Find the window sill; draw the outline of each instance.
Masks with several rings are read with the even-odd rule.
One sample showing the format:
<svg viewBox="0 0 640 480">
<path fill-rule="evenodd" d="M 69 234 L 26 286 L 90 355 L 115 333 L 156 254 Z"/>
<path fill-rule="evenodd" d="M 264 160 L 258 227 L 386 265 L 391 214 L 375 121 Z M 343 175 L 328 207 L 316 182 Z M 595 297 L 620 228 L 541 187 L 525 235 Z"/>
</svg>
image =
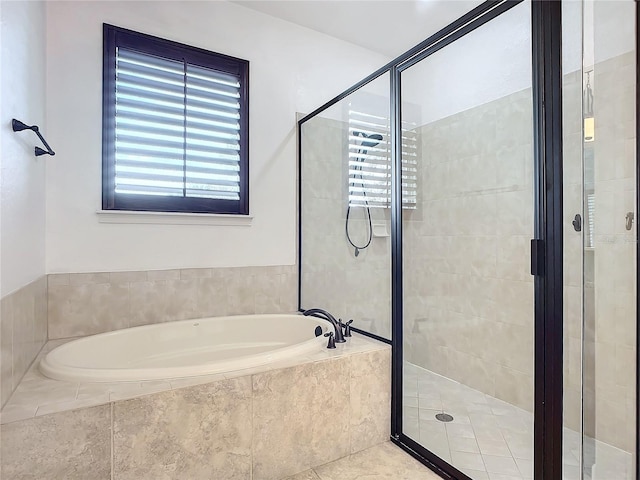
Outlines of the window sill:
<svg viewBox="0 0 640 480">
<path fill-rule="evenodd" d="M 251 226 L 254 217 L 247 215 L 209 214 L 189 213 L 167 212 L 151 212 L 116 210 L 99 210 L 95 212 L 97 213 L 99 223 L 124 224 L 154 224 L 177 225 L 204 225 L 227 226 Z"/>
</svg>

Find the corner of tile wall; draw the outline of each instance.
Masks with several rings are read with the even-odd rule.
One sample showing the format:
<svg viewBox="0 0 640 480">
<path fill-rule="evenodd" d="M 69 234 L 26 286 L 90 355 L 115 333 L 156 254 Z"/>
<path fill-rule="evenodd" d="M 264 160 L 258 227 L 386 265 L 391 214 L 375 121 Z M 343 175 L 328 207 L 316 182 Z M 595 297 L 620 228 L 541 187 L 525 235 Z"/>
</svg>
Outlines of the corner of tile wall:
<svg viewBox="0 0 640 480">
<path fill-rule="evenodd" d="M 391 348 L 356 354 L 350 356 L 350 393 L 349 397 L 350 403 L 350 455 L 388 440 L 391 434 L 391 422 L 390 418 L 391 406 Z"/>
<path fill-rule="evenodd" d="M 26 372 L 48 339 L 47 304 L 47 276 L 42 276 L 29 284 L 1 299 L 0 309 L 0 406 L 4 406 Z"/>
<path fill-rule="evenodd" d="M 171 321 L 214 316 L 263 313 L 291 313 L 297 310 L 297 285 L 298 277 L 296 265 L 277 266 L 181 269 L 141 271 L 49 274 L 48 279 L 48 326 L 50 339 L 55 339 L 89 335 L 135 326 Z"/>
</svg>

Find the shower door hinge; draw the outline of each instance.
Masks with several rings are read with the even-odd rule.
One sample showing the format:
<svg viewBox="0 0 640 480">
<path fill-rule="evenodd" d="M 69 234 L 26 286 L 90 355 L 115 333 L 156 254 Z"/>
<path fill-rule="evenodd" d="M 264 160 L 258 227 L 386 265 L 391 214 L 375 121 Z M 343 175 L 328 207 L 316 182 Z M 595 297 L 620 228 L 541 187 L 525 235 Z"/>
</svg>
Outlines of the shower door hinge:
<svg viewBox="0 0 640 480">
<path fill-rule="evenodd" d="M 531 274 L 535 276 L 540 276 L 544 274 L 544 244 L 543 240 L 533 239 L 531 241 Z"/>
</svg>

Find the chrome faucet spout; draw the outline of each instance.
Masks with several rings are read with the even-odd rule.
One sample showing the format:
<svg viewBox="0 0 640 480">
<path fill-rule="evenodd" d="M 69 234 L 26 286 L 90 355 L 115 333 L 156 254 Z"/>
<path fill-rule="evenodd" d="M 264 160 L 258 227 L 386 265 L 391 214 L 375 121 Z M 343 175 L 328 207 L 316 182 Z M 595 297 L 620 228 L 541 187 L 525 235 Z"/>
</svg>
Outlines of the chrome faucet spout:
<svg viewBox="0 0 640 480">
<path fill-rule="evenodd" d="M 335 332 L 335 343 L 345 343 L 346 341 L 344 337 L 341 322 L 335 319 L 335 317 L 325 310 L 317 308 L 314 308 L 303 311 L 303 315 L 308 316 L 315 316 L 329 321 L 334 326 Z"/>
</svg>

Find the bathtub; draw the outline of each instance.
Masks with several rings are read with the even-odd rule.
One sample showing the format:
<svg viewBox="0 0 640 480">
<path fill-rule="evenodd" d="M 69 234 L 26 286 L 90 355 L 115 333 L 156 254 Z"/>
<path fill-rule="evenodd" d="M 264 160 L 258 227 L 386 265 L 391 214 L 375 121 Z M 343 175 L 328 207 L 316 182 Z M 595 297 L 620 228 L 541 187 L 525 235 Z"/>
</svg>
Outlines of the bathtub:
<svg viewBox="0 0 640 480">
<path fill-rule="evenodd" d="M 86 337 L 69 342 L 56 348 L 43 357 L 39 367 L 45 376 L 58 380 L 78 382 L 106 382 L 151 380 L 198 376 L 250 368 L 314 351 L 320 351 L 326 344 L 324 334 L 334 327 L 323 319 L 298 315 L 279 315 L 248 315 L 206 318 L 140 326 Z"/>
</svg>

